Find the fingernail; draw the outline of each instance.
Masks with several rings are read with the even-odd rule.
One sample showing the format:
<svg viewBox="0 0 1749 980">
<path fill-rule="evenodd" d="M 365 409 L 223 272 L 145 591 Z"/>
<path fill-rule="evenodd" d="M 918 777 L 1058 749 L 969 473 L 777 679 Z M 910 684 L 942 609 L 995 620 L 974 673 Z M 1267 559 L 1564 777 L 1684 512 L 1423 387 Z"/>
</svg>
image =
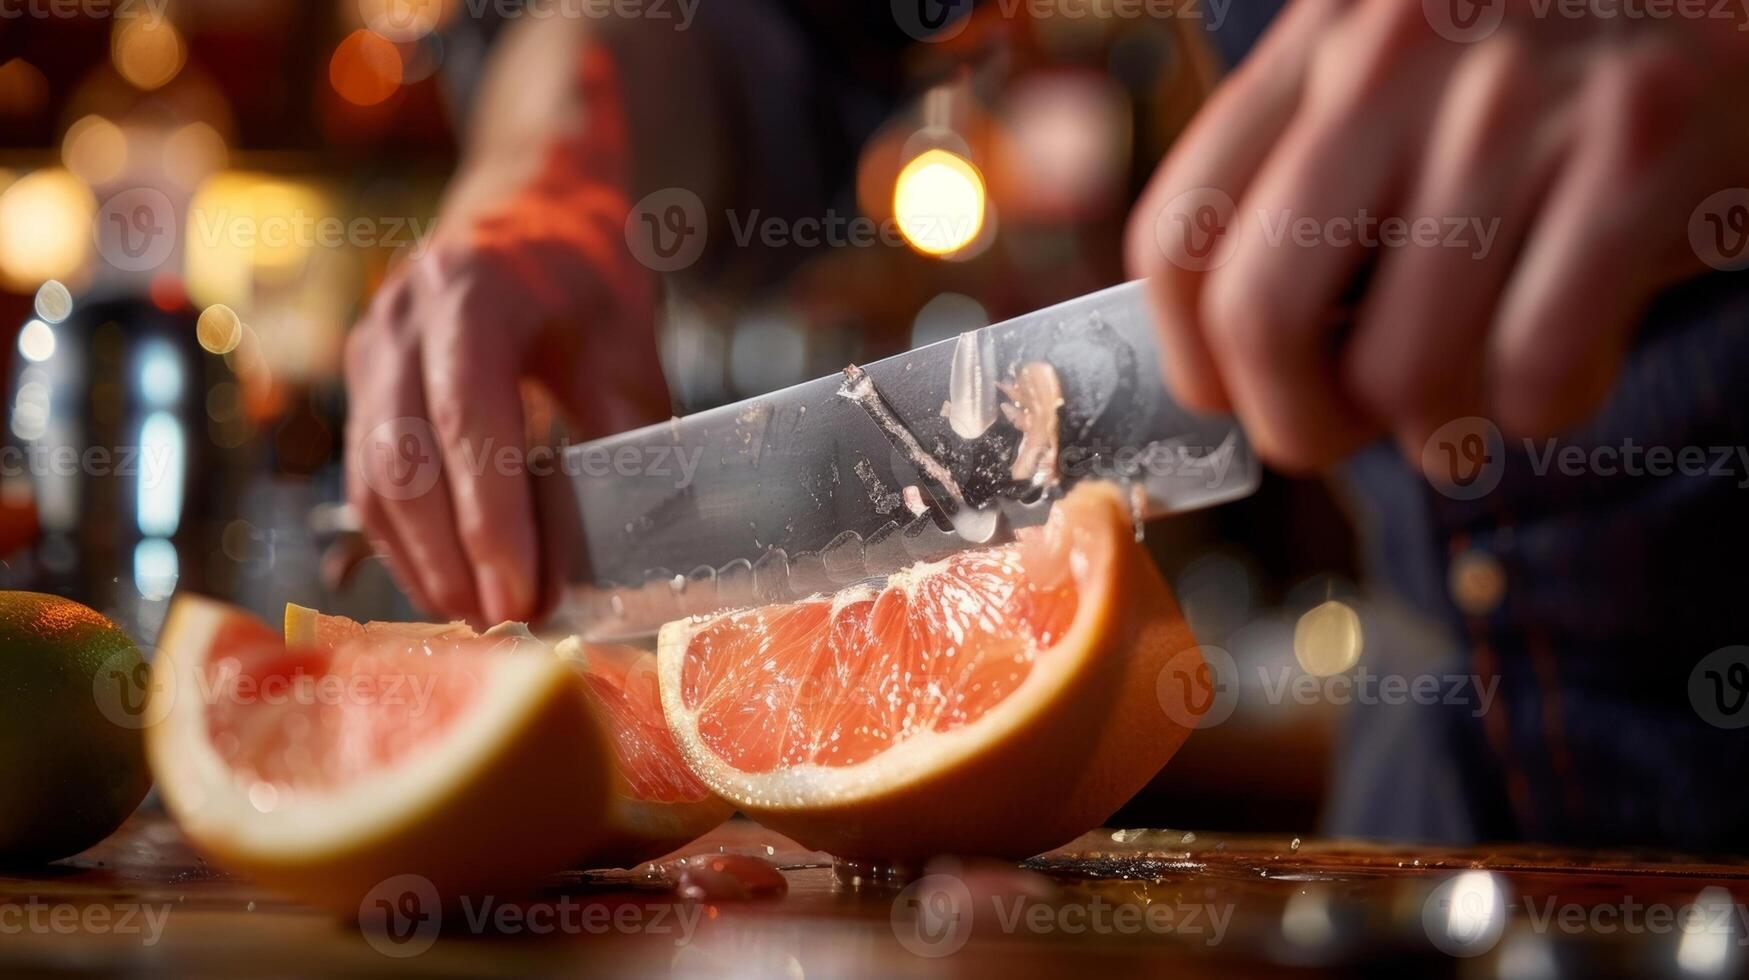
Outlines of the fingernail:
<svg viewBox="0 0 1749 980">
<path fill-rule="evenodd" d="M 519 619 L 526 616 L 530 600 L 530 590 L 523 577 L 493 565 L 486 565 L 479 570 L 478 576 L 481 595 L 488 617 L 500 622 Z"/>
</svg>

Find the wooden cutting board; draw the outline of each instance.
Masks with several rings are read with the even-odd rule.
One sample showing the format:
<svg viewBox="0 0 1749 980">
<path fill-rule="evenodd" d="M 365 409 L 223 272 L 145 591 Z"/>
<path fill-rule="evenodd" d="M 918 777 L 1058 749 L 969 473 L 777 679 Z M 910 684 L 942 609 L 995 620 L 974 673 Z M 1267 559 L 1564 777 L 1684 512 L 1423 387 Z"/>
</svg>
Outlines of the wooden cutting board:
<svg viewBox="0 0 1749 980">
<path fill-rule="evenodd" d="M 1097 831 L 1022 868 L 994 861 L 937 863 L 920 885 L 860 881 L 829 859 L 743 820 L 732 821 L 686 850 L 688 854 L 724 850 L 765 857 L 784 868 L 789 892 L 776 899 L 691 903 L 632 872 L 564 875 L 539 895 L 487 900 L 406 931 L 404 941 L 360 930 L 355 921 L 285 901 L 204 861 L 163 815 L 143 811 L 96 849 L 48 868 L 0 875 L 0 976 L 64 973 L 189 976 L 419 975 L 930 976 L 1026 976 L 1117 972 L 1226 976 L 1276 971 L 1347 974 L 1364 965 L 1445 969 L 1457 964 L 1435 947 L 1427 932 L 1439 885 L 1462 871 L 1485 870 L 1512 899 L 1499 940 L 1463 965 L 1483 969 L 1492 959 L 1546 952 L 1561 963 L 1645 964 L 1652 972 L 1671 972 L 1681 951 L 1680 934 L 1571 934 L 1530 915 L 1552 897 L 1559 907 L 1690 902 L 1701 893 L 1749 899 L 1749 862 L 1588 853 L 1529 847 L 1428 851 L 1327 842 L 1137 830 Z M 1720 967 L 1742 970 L 1741 932 L 1735 932 Z"/>
</svg>

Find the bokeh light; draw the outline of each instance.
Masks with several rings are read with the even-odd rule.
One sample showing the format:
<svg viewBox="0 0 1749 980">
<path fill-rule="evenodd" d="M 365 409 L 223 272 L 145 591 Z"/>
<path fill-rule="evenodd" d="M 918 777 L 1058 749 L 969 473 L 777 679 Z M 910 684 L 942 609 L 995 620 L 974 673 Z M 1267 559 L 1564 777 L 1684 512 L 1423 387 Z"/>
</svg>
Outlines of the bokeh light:
<svg viewBox="0 0 1749 980">
<path fill-rule="evenodd" d="M 91 230 L 96 204 L 87 186 L 71 172 L 59 168 L 35 171 L 13 182 L 0 197 L 0 278 L 17 291 L 27 291 L 47 279 L 76 279 L 91 246 Z"/>
<path fill-rule="evenodd" d="M 150 91 L 161 87 L 176 77 L 186 62 L 186 46 L 179 32 L 167 18 L 160 16 L 116 17 L 111 46 L 111 56 L 117 70 L 126 80 L 142 90 Z"/>
<path fill-rule="evenodd" d="M 205 122 L 197 121 L 185 125 L 170 134 L 163 144 L 163 160 L 165 173 L 173 180 L 185 187 L 195 186 L 202 180 L 225 167 L 228 160 L 228 151 L 224 137 L 212 126 Z"/>
<path fill-rule="evenodd" d="M 1293 641 L 1294 654 L 1300 665 L 1309 674 L 1319 677 L 1333 676 L 1350 670 L 1359 660 L 1363 647 L 1363 634 L 1360 619 L 1352 607 L 1338 600 L 1331 600 L 1318 605 L 1301 616 L 1295 627 Z"/>
<path fill-rule="evenodd" d="M 960 333 L 983 328 L 992 322 L 985 308 L 972 297 L 957 293 L 945 292 L 934 297 L 920 309 L 913 321 L 911 344 L 913 348 L 957 337 Z"/>
<path fill-rule="evenodd" d="M 363 23 L 373 32 L 389 40 L 406 43 L 423 39 L 452 18 L 456 11 L 456 4 L 449 0 L 358 0 L 359 13 Z"/>
<path fill-rule="evenodd" d="M 895 183 L 894 212 L 901 234 L 914 249 L 927 255 L 948 256 L 960 251 L 977 239 L 983 227 L 986 205 L 986 188 L 981 174 L 967 159 L 944 149 L 931 149 L 920 154 L 905 165 Z"/>
<path fill-rule="evenodd" d="M 73 300 L 70 292 L 66 286 L 57 280 L 52 279 L 43 283 L 36 292 L 33 304 L 37 316 L 49 325 L 63 322 L 71 313 L 73 306 Z"/>
<path fill-rule="evenodd" d="M 128 143 L 126 135 L 118 125 L 103 116 L 94 114 L 85 116 L 74 122 L 68 129 L 62 143 L 62 158 L 66 167 L 89 185 L 100 185 L 119 178 L 127 167 Z"/>
<path fill-rule="evenodd" d="M 359 106 L 377 105 L 391 97 L 400 87 L 403 77 L 402 58 L 395 44 L 371 30 L 358 30 L 347 36 L 336 48 L 329 65 L 330 82 L 337 93 L 345 100 Z"/>
<path fill-rule="evenodd" d="M 202 347 L 210 353 L 221 355 L 228 354 L 237 348 L 243 336 L 243 325 L 237 313 L 229 305 L 215 304 L 202 311 L 197 322 L 197 338 Z"/>
<path fill-rule="evenodd" d="M 53 357 L 57 346 L 56 336 L 53 328 L 43 321 L 33 319 L 24 326 L 18 335 L 18 348 L 21 355 L 28 360 L 34 362 L 44 362 Z"/>
</svg>

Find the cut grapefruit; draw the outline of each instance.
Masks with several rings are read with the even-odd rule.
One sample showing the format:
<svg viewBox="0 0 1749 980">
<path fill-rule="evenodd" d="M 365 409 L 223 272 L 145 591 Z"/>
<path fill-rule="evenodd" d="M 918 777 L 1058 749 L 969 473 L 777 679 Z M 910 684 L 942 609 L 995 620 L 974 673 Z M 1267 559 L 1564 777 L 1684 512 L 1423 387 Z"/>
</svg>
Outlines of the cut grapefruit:
<svg viewBox="0 0 1749 980">
<path fill-rule="evenodd" d="M 429 639 L 436 640 L 472 638 L 478 635 L 470 626 L 460 622 L 441 624 L 386 622 L 359 622 L 343 616 L 325 614 L 312 608 L 288 602 L 284 612 L 284 640 L 288 646 L 333 648 L 349 640 L 385 637 L 399 639 Z"/>
<path fill-rule="evenodd" d="M 654 653 L 627 646 L 592 645 L 571 637 L 552 649 L 578 672 L 597 720 L 607 737 L 612 759 L 606 812 L 602 815 L 580 814 L 572 835 L 578 849 L 573 861 L 583 867 L 628 867 L 678 848 L 718 826 L 732 814 L 733 806 L 716 795 L 690 772 L 667 728 L 659 694 Z M 287 644 L 302 636 L 314 637 L 318 645 L 349 642 L 357 637 L 464 640 L 478 635 L 468 625 L 383 622 L 362 623 L 288 603 L 285 618 Z M 485 636 L 518 637 L 538 644 L 521 624 L 506 623 L 487 631 Z"/>
<path fill-rule="evenodd" d="M 1133 534 L 1132 517 L 1114 486 L 1084 483 L 1056 504 L 1046 525 L 1020 532 L 1016 543 L 967 552 L 904 570 L 878 588 L 853 587 L 830 597 L 669 623 L 659 639 L 660 686 L 666 717 L 689 764 L 707 785 L 763 823 L 808 847 L 869 859 L 913 859 L 944 851 L 1023 857 L 1066 842 L 1101 823 L 1157 773 L 1187 737 L 1192 718 L 1165 710 L 1155 691 L 1162 670 L 1196 646 L 1168 588 Z"/>
<path fill-rule="evenodd" d="M 574 672 L 544 651 L 513 638 L 407 640 L 384 636 L 328 648 L 289 648 L 267 624 L 221 602 L 185 595 L 174 601 L 161 635 L 147 710 L 147 755 L 168 808 L 192 841 L 227 866 L 298 898 L 356 914 L 361 897 L 394 875 L 423 874 L 448 902 L 478 890 L 511 891 L 532 886 L 571 861 L 579 815 L 599 814 L 606 804 L 608 747 Z"/>
</svg>

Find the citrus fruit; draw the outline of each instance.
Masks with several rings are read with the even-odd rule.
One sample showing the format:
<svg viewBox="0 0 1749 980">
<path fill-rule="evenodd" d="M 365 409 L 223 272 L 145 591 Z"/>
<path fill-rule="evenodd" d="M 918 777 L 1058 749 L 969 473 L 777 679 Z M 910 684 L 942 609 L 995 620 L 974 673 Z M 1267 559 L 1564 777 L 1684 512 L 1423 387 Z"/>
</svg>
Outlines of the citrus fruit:
<svg viewBox="0 0 1749 980">
<path fill-rule="evenodd" d="M 659 694 L 654 654 L 628 646 L 592 645 L 570 637 L 552 649 L 578 672 L 597 719 L 609 741 L 612 763 L 606 812 L 600 815 L 579 813 L 573 835 L 578 847 L 573 860 L 582 867 L 630 866 L 668 852 L 703 835 L 731 816 L 734 807 L 715 795 L 690 772 L 666 726 Z M 355 621 L 288 603 L 286 613 L 287 643 L 295 636 L 313 636 L 322 644 L 359 637 L 470 638 L 478 635 L 464 623 L 436 624 Z M 516 636 L 535 642 L 522 624 L 506 623 L 487 631 L 485 635 Z"/>
<path fill-rule="evenodd" d="M 184 595 L 173 601 L 153 668 L 147 752 L 167 806 L 191 840 L 223 863 L 300 899 L 357 914 L 361 897 L 397 875 L 424 875 L 446 902 L 480 890 L 513 891 L 533 886 L 572 858 L 576 816 L 601 812 L 606 800 L 607 746 L 574 672 L 542 649 L 516 637 L 416 639 L 376 635 L 330 648 L 288 647 L 274 630 L 245 612 L 208 599 Z"/>
<path fill-rule="evenodd" d="M 0 787 L 0 862 L 13 865 L 46 862 L 74 854 L 104 839 L 136 808 L 151 786 L 139 728 L 127 711 L 142 708 L 144 663 L 132 640 L 115 623 L 84 605 L 52 595 L 10 591 L 0 593 Z"/>
<path fill-rule="evenodd" d="M 284 612 L 284 641 L 289 646 L 319 647 L 330 648 L 350 640 L 383 637 L 414 640 L 425 639 L 439 640 L 473 638 L 477 633 L 465 623 L 436 624 L 392 622 L 359 622 L 343 616 L 325 614 L 312 608 L 288 602 Z"/>
<path fill-rule="evenodd" d="M 731 816 L 735 808 L 704 785 L 689 769 L 664 720 L 654 653 L 625 646 L 601 646 L 568 639 L 555 648 L 580 666 L 591 701 L 610 738 L 614 760 L 608 811 L 581 859 L 585 865 L 629 866 L 670 852 L 714 829 Z"/>
<path fill-rule="evenodd" d="M 669 623 L 659 638 L 660 687 L 667 719 L 689 764 L 707 785 L 757 819 L 808 847 L 869 859 L 913 859 L 944 851 L 1023 857 L 1063 843 L 1104 821 L 1157 772 L 1183 742 L 1194 719 L 1164 711 L 1155 687 L 1167 662 L 1195 645 L 1170 592 L 1134 535 L 1131 516 L 1114 486 L 1084 483 L 1055 504 L 1046 525 L 1021 531 L 1014 542 L 907 568 L 877 587 L 858 587 L 804 601 Z"/>
</svg>

